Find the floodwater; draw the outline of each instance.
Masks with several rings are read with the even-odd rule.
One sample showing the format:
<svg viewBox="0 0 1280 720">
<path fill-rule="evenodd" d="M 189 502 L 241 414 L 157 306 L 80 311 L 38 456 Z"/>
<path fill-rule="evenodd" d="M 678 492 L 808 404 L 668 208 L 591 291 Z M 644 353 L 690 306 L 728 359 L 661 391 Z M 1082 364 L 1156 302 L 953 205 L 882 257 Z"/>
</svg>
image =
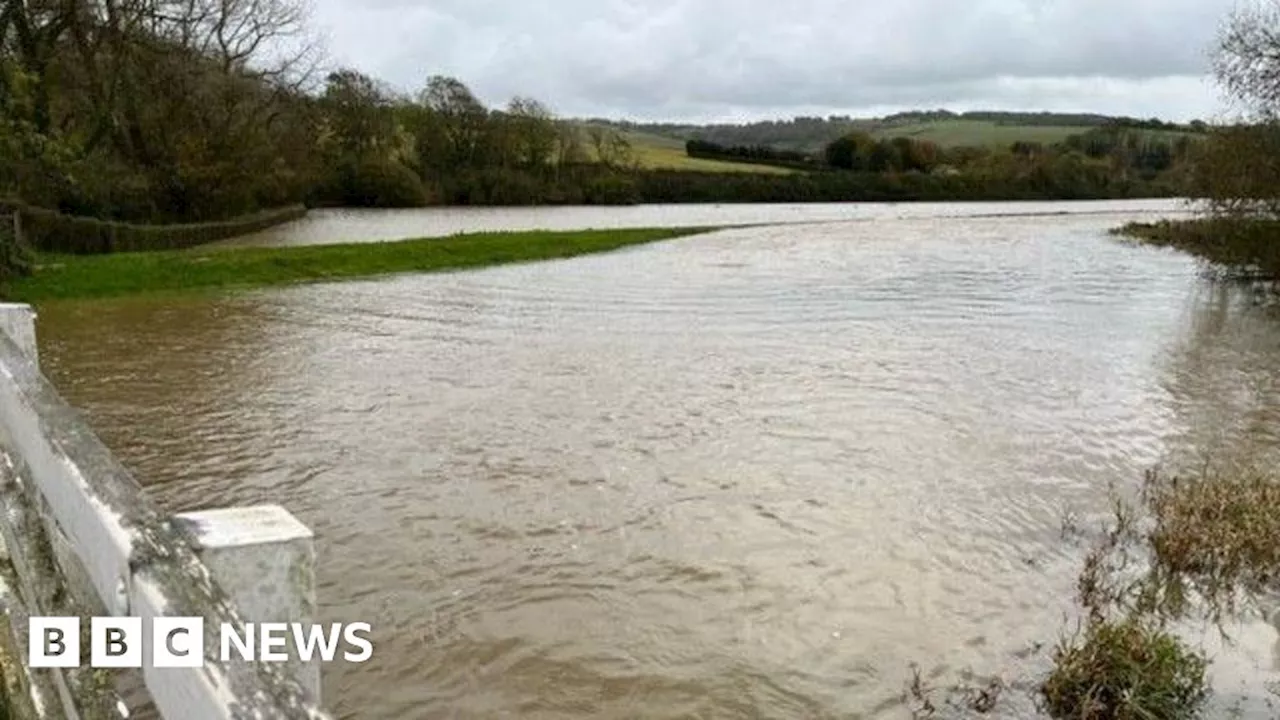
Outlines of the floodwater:
<svg viewBox="0 0 1280 720">
<path fill-rule="evenodd" d="M 905 718 L 902 694 L 912 662 L 936 685 L 1004 678 L 1008 717 L 1026 717 L 1032 684 L 1073 611 L 1070 597 L 1087 541 L 1063 537 L 1065 512 L 1089 526 L 1105 509 L 1108 486 L 1130 487 L 1155 463 L 1273 461 L 1280 436 L 1280 323 L 1246 297 L 1205 283 L 1186 256 L 1124 243 L 1106 235 L 1108 227 L 1171 210 L 1136 207 L 1048 216 L 916 217 L 742 228 L 563 261 L 186 299 L 98 301 L 43 307 L 39 326 L 45 371 L 168 511 L 280 502 L 316 531 L 323 621 L 371 621 L 376 652 L 369 663 L 325 668 L 325 701 L 343 718 Z M 1226 659 L 1225 694 L 1276 668 L 1274 630 L 1256 623 Z"/>
<path fill-rule="evenodd" d="M 1143 200 L 1063 202 L 878 203 L 714 204 L 653 204 L 629 206 L 459 207 L 388 210 L 352 209 L 315 209 L 302 219 L 221 243 L 236 246 L 282 246 L 385 241 L 487 231 L 564 230 L 658 227 L 715 227 L 769 224 L 869 221 L 917 218 L 986 217 L 1006 215 L 1101 214 L 1120 212 L 1158 212 L 1167 216 L 1188 211 L 1185 201 L 1155 199 Z"/>
</svg>

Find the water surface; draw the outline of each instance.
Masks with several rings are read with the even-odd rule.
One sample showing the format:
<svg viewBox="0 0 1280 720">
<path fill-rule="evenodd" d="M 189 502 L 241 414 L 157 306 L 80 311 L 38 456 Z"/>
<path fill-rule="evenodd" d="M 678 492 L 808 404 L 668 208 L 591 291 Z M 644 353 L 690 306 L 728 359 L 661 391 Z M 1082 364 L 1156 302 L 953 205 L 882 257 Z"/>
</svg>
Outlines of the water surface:
<svg viewBox="0 0 1280 720">
<path fill-rule="evenodd" d="M 941 684 L 1000 674 L 1025 692 L 1063 626 L 1084 547 L 1061 536 L 1064 508 L 1087 520 L 1104 508 L 1107 485 L 1133 483 L 1155 462 L 1202 457 L 1273 456 L 1280 424 L 1280 326 L 1244 299 L 1206 287 L 1184 255 L 1125 244 L 1105 235 L 1108 227 L 1150 212 L 1036 217 L 912 218 L 737 229 L 565 261 L 189 299 L 99 301 L 48 306 L 39 319 L 44 363 L 55 382 L 169 511 L 264 502 L 282 503 L 316 531 L 323 619 L 373 622 L 376 653 L 371 663 L 327 668 L 326 697 L 342 716 L 368 718 L 903 718 L 901 695 L 912 662 Z M 1262 629 L 1232 655 L 1233 675 L 1274 667 L 1274 634 Z M 1030 696 L 1014 690 L 1008 717 L 1023 716 Z"/>
<path fill-rule="evenodd" d="M 303 219 L 222 243 L 239 246 L 281 246 L 384 241 L 486 231 L 564 230 L 654 227 L 717 227 L 768 224 L 892 220 L 910 218 L 975 217 L 1009 215 L 1156 213 L 1165 216 L 1186 213 L 1189 206 L 1182 200 L 1140 200 L 1069 202 L 869 203 L 734 204 L 656 204 L 616 207 L 606 206 L 496 207 L 440 207 L 417 209 L 314 209 Z"/>
</svg>

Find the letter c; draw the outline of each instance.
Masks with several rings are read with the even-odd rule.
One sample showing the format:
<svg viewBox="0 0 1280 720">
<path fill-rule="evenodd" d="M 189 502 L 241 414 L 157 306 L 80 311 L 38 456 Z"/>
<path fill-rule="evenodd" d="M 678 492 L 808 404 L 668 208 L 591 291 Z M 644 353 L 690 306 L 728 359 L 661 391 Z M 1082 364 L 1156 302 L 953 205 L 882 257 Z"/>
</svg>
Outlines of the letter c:
<svg viewBox="0 0 1280 720">
<path fill-rule="evenodd" d="M 190 655 L 190 649 L 179 651 L 174 644 L 174 637 L 180 634 L 185 635 L 190 635 L 188 628 L 177 628 L 170 631 L 166 637 L 166 646 L 169 652 L 175 657 L 185 657 Z"/>
</svg>

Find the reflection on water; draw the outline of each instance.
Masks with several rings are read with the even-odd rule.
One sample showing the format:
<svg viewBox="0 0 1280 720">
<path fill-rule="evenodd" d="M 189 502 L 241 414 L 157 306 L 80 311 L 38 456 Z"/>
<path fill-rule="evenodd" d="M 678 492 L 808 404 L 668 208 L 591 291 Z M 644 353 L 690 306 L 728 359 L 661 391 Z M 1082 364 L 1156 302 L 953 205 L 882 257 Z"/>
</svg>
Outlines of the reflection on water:
<svg viewBox="0 0 1280 720">
<path fill-rule="evenodd" d="M 1182 467 L 1218 467 L 1238 465 L 1266 468 L 1276 467 L 1280 448 L 1280 377 L 1277 373 L 1277 360 L 1280 356 L 1280 334 L 1276 330 L 1280 317 L 1272 306 L 1258 304 L 1260 299 L 1253 291 L 1225 283 L 1206 283 L 1196 291 L 1194 313 L 1184 335 L 1180 350 L 1171 357 L 1166 382 L 1172 398 L 1171 409 L 1184 419 L 1183 436 L 1176 445 L 1180 452 L 1171 461 Z"/>
<path fill-rule="evenodd" d="M 1280 311 L 1253 290 L 1230 283 L 1205 281 L 1191 291 L 1189 318 L 1172 342 L 1162 373 L 1177 431 L 1169 440 L 1169 450 L 1162 462 L 1168 471 L 1196 473 L 1206 468 L 1218 472 L 1275 472 L 1280 458 Z M 1216 660 L 1211 669 L 1217 691 L 1215 716 L 1274 718 L 1280 666 L 1280 596 L 1262 601 L 1262 617 L 1251 617 L 1228 627 L 1231 643 L 1211 632 L 1204 639 L 1206 652 Z M 1196 637 L 1195 628 L 1187 628 Z"/>
<path fill-rule="evenodd" d="M 372 621 L 377 651 L 371 663 L 327 669 L 326 694 L 344 716 L 377 718 L 606 717 L 904 717 L 900 699 L 909 663 L 919 662 L 942 683 L 998 672 L 1012 679 L 1044 662 L 1035 645 L 1058 637 L 1083 550 L 1060 539 L 1062 508 L 1101 508 L 1108 482 L 1136 480 L 1153 463 L 1206 451 L 1231 455 L 1275 448 L 1279 325 L 1202 287 L 1192 262 L 1179 255 L 1116 243 L 1104 231 L 1126 217 L 1084 215 L 1048 218 L 911 219 L 733 230 L 566 261 L 205 298 L 51 306 L 41 314 L 42 349 L 50 375 L 169 510 L 279 501 L 317 531 L 324 619 Z"/>
</svg>

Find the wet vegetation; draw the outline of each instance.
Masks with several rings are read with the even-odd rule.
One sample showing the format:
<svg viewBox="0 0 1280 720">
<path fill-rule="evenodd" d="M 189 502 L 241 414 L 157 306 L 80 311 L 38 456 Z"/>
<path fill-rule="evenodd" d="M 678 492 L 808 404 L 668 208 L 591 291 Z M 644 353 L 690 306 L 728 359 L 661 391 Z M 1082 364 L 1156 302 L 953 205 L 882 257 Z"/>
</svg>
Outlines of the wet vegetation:
<svg viewBox="0 0 1280 720">
<path fill-rule="evenodd" d="M 1198 716 L 1207 695 L 1204 659 L 1187 648 L 1176 638 L 1154 624 L 1131 619 L 1090 623 L 1080 636 L 1066 641 L 1054 653 L 1055 669 L 1042 688 L 1047 712 L 1051 717 L 1076 720 L 1188 720 Z"/>
<path fill-rule="evenodd" d="M 1103 720 L 1137 718 L 1191 718 L 1201 716 L 1210 694 L 1206 659 L 1177 634 L 1193 620 L 1209 621 L 1225 634 L 1225 622 L 1265 611 L 1280 589 L 1280 477 L 1273 467 L 1234 467 L 1182 474 L 1148 473 L 1135 502 L 1116 500 L 1112 521 L 1086 560 L 1078 582 L 1078 600 L 1083 613 L 1081 630 L 1066 637 L 1053 656 L 1053 669 L 1040 688 L 1044 709 L 1056 720 Z M 1280 3 L 1271 0 L 1239 9 L 1226 24 L 1216 51 L 1214 69 L 1219 83 L 1247 113 L 1237 125 L 1210 129 L 1204 141 L 1192 148 L 1186 181 L 1191 195 L 1202 201 L 1202 216 L 1189 220 L 1127 225 L 1116 232 L 1153 245 L 1173 248 L 1197 256 L 1217 282 L 1278 289 L 1280 274 L 1280 146 Z M 1147 152 L 1148 162 L 1165 160 Z"/>
<path fill-rule="evenodd" d="M 1280 220 L 1268 218 L 1244 221 L 1226 216 L 1216 216 L 1180 221 L 1162 221 L 1154 223 L 1132 223 L 1116 230 L 1118 234 L 1138 239 L 1153 246 L 1168 247 L 1189 253 L 1204 261 L 1206 273 L 1225 279 L 1271 281 L 1280 278 Z"/>
<path fill-rule="evenodd" d="M 1178 636 L 1175 630 L 1193 620 L 1208 620 L 1221 629 L 1226 621 L 1262 607 L 1262 601 L 1280 587 L 1280 477 L 1266 471 L 1202 472 L 1188 477 L 1154 472 L 1147 474 L 1136 503 L 1116 499 L 1112 520 L 1088 557 L 1078 582 L 1078 600 L 1084 612 L 1083 628 L 1063 639 L 1053 656 L 1054 668 L 1041 687 L 1045 708 L 1057 720 L 1199 717 L 1209 696 L 1206 658 Z"/>
</svg>

